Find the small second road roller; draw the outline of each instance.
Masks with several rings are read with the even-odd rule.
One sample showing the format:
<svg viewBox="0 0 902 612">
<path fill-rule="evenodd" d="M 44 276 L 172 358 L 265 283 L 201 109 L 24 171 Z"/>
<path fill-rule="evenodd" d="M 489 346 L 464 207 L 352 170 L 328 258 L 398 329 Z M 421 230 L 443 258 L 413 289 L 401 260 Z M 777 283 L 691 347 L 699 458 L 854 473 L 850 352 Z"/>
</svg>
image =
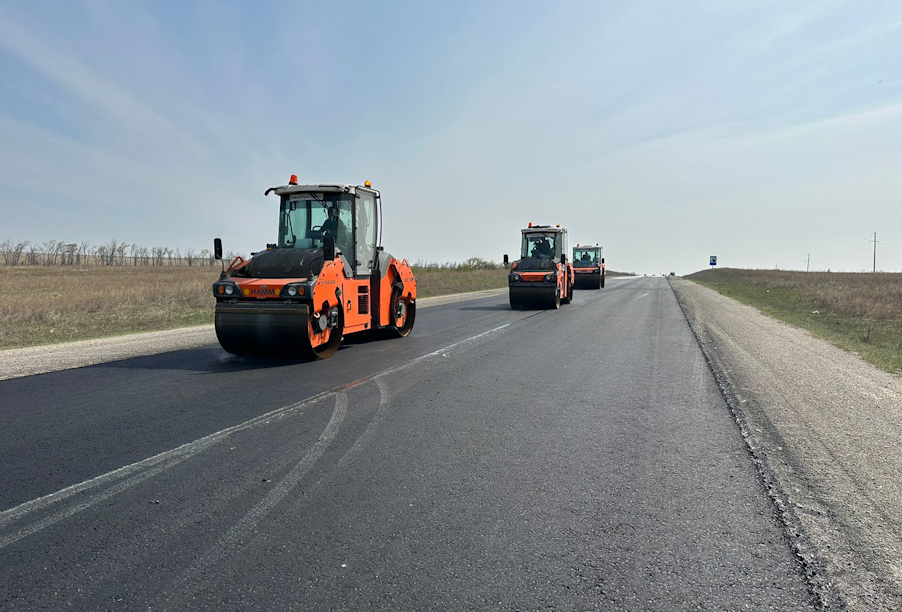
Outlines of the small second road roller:
<svg viewBox="0 0 902 612">
<path fill-rule="evenodd" d="M 574 275 L 572 266 L 567 259 L 567 230 L 558 224 L 553 227 L 549 225 L 534 225 L 530 223 L 528 228 L 522 229 L 521 252 L 520 259 L 510 264 L 509 279 L 510 304 L 513 309 L 534 308 L 557 308 L 562 304 L 571 303 L 573 293 Z M 508 256 L 504 255 L 504 262 L 508 263 Z"/>
<path fill-rule="evenodd" d="M 381 195 L 367 180 L 363 186 L 341 184 L 299 185 L 293 174 L 288 184 L 267 189 L 265 195 L 273 193 L 280 198 L 278 241 L 247 259 L 237 257 L 226 267 L 223 261 L 221 278 L 212 285 L 215 298 L 215 331 L 222 347 L 232 354 L 321 359 L 330 358 L 338 349 L 345 335 L 371 330 L 385 330 L 386 334 L 404 337 L 410 334 L 415 322 L 417 289 L 416 280 L 407 260 L 398 260 L 382 249 L 381 242 Z M 222 261 L 222 241 L 214 240 L 214 256 Z"/>
<path fill-rule="evenodd" d="M 603 248 L 599 246 L 588 246 L 579 244 L 574 248 L 572 263 L 574 270 L 576 288 L 595 289 L 603 288 L 605 283 L 605 260 L 603 254 Z"/>
</svg>

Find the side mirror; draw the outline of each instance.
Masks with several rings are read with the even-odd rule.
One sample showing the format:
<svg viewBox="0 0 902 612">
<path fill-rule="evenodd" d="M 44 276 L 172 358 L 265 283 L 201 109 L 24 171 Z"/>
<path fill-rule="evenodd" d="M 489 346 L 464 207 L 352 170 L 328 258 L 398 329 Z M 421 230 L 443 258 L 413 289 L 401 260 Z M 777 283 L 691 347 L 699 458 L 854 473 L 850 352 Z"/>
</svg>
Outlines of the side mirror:
<svg viewBox="0 0 902 612">
<path fill-rule="evenodd" d="M 567 262 L 567 258 L 566 254 L 562 254 L 561 258 L 561 262 L 562 264 L 566 264 Z"/>
<path fill-rule="evenodd" d="M 323 239 L 323 256 L 325 261 L 330 261 L 334 259 L 336 255 L 335 248 L 335 238 L 332 236 L 325 236 Z"/>
<path fill-rule="evenodd" d="M 603 256 L 601 259 L 601 263 L 603 264 L 605 263 L 605 259 Z"/>
<path fill-rule="evenodd" d="M 503 263 L 506 265 L 510 264 L 509 263 L 509 258 L 508 254 L 504 254 L 503 257 Z"/>
<path fill-rule="evenodd" d="M 223 255 L 222 246 L 222 242 L 220 238 L 214 238 L 214 258 L 217 260 L 222 260 Z"/>
</svg>

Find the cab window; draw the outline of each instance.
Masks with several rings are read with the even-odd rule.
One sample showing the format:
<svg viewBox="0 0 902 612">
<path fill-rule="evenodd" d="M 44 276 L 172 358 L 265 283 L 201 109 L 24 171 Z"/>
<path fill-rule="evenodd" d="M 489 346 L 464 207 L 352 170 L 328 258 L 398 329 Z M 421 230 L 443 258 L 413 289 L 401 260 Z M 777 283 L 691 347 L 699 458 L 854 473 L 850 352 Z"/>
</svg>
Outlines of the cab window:
<svg viewBox="0 0 902 612">
<path fill-rule="evenodd" d="M 356 250 L 354 266 L 356 275 L 368 275 L 372 273 L 374 265 L 376 250 L 376 208 L 374 194 L 360 191 L 357 195 L 355 204 L 356 228 Z"/>
<path fill-rule="evenodd" d="M 523 234 L 523 239 L 521 257 L 525 258 L 546 259 L 552 259 L 559 256 L 560 251 L 560 247 L 557 233 L 551 232 L 532 232 Z"/>
</svg>

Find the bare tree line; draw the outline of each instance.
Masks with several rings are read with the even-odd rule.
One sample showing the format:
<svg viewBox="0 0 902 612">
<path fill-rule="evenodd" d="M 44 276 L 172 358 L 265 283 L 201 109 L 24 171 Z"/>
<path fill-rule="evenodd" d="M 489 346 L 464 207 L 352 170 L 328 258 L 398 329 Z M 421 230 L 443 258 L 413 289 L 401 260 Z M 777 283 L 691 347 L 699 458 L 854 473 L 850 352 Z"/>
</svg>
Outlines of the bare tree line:
<svg viewBox="0 0 902 612">
<path fill-rule="evenodd" d="M 58 240 L 51 240 L 40 243 L 8 239 L 0 244 L 0 252 L 5 266 L 36 265 L 49 266 L 188 266 L 212 266 L 216 263 L 211 251 L 205 248 L 199 252 L 191 248 L 184 249 L 159 246 L 147 247 L 132 243 L 123 242 L 113 239 L 103 244 L 94 245 L 87 241 L 77 243 Z M 230 252 L 224 257 L 228 262 L 237 255 Z"/>
</svg>

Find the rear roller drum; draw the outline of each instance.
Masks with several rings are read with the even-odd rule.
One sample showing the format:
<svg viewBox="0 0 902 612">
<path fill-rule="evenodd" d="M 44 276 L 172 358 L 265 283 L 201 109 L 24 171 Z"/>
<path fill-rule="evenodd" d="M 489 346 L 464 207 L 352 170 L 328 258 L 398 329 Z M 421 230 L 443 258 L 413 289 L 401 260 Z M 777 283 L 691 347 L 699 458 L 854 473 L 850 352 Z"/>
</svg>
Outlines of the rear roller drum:
<svg viewBox="0 0 902 612">
<path fill-rule="evenodd" d="M 414 300 L 404 299 L 401 296 L 401 290 L 396 287 L 392 292 L 391 309 L 392 320 L 391 325 L 394 332 L 400 337 L 405 337 L 409 335 L 413 328 L 415 322 L 416 310 L 416 304 Z"/>
<path fill-rule="evenodd" d="M 561 298 L 561 303 L 564 304 L 570 304 L 572 300 L 573 294 L 573 288 L 571 285 L 568 289 L 567 295 L 566 296 Z"/>
<path fill-rule="evenodd" d="M 343 328 L 343 312 L 341 308 L 325 309 L 320 313 L 315 313 L 308 318 L 307 333 L 305 340 L 301 346 L 301 351 L 306 358 L 313 359 L 328 359 L 337 352 L 342 340 Z"/>
</svg>

